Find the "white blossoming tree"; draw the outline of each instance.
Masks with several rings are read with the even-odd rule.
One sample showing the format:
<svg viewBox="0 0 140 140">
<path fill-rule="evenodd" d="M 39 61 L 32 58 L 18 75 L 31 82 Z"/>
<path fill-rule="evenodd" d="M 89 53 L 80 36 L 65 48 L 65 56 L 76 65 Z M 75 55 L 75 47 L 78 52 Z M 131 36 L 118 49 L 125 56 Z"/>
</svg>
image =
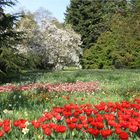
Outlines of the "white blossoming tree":
<svg viewBox="0 0 140 140">
<path fill-rule="evenodd" d="M 65 66 L 74 65 L 78 67 L 80 67 L 79 58 L 81 54 L 82 56 L 82 49 L 80 48 L 81 42 L 81 37 L 70 28 L 70 26 L 65 26 L 65 27 L 57 21 L 55 20 L 42 20 L 42 25 L 40 26 L 44 28 L 38 28 L 34 23 L 34 26 L 28 26 L 28 24 L 31 25 L 33 21 L 28 19 L 28 18 L 32 18 L 29 15 L 27 19 L 26 15 L 19 25 L 19 29 L 25 31 L 26 31 L 26 33 L 28 41 L 27 40 L 24 42 L 27 42 L 23 44 L 23 49 L 21 49 L 21 53 L 24 53 L 29 55 L 32 54 L 39 57 L 40 59 L 40 66 L 44 68 L 49 68 L 57 70 L 57 69 L 61 69 Z M 26 21 L 26 22 L 24 21 L 25 19 Z M 57 26 L 60 25 L 62 26 Z M 28 28 L 25 27 L 27 26 Z"/>
</svg>

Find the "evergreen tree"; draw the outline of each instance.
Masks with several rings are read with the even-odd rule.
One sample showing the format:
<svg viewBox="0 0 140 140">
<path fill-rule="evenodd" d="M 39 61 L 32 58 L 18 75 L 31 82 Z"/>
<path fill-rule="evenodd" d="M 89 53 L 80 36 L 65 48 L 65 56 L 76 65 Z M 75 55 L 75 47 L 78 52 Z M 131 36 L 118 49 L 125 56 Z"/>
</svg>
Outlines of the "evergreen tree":
<svg viewBox="0 0 140 140">
<path fill-rule="evenodd" d="M 4 11 L 4 7 L 7 6 L 14 6 L 16 1 L 8 0 L 0 0 L 0 73 L 5 73 L 9 71 L 9 70 L 16 69 L 16 70 L 19 69 L 20 60 L 22 60 L 22 57 L 17 54 L 15 47 L 14 49 L 14 45 L 20 42 L 21 38 L 21 32 L 19 32 L 14 29 L 15 25 L 16 22 L 19 16 L 20 15 L 14 14 L 16 15 L 6 14 Z"/>
<path fill-rule="evenodd" d="M 79 33 L 81 34 L 83 43 L 82 47 L 87 48 L 91 47 L 97 40 L 100 35 L 104 32 L 108 30 L 109 30 L 110 22 L 111 18 L 115 13 L 119 12 L 122 14 L 126 14 L 127 6 L 127 0 L 110 0 L 112 1 L 104 0 L 71 0 L 70 6 L 68 7 L 67 8 L 65 19 L 65 22 L 72 25 L 73 29 Z"/>
<path fill-rule="evenodd" d="M 138 16 L 140 4 L 140 0 L 130 0 L 132 1 L 124 0 L 110 0 L 112 1 L 104 0 L 72 0 L 68 8 L 67 7 L 65 22 L 71 24 L 75 31 L 81 34 L 83 43 L 81 47 L 84 47 L 84 52 L 83 57 L 81 62 L 84 69 L 85 68 L 134 68 L 139 67 L 139 43 L 138 39 L 139 33 L 138 24 L 140 20 Z M 135 35 L 132 33 L 135 32 Z M 137 27 L 137 31 L 135 31 L 136 29 Z"/>
<path fill-rule="evenodd" d="M 111 29 L 112 30 L 103 33 L 98 39 L 96 44 L 89 49 L 85 51 L 85 56 L 84 54 L 83 60 L 85 68 L 140 68 L 140 29 L 139 31 L 140 25 L 140 19 L 139 14 L 135 13 L 135 14 L 125 17 L 119 14 L 117 14 L 112 18 Z"/>
</svg>

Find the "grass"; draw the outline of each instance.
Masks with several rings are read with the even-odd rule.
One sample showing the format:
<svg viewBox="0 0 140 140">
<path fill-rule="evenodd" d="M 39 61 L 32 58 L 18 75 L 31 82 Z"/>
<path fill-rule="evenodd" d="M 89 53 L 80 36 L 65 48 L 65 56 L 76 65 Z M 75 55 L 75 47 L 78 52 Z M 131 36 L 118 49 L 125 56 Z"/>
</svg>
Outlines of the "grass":
<svg viewBox="0 0 140 140">
<path fill-rule="evenodd" d="M 66 71 L 50 72 L 40 71 L 28 72 L 24 72 L 20 75 L 7 79 L 7 81 L 11 81 L 11 83 L 23 85 L 29 83 L 39 82 L 44 83 L 60 83 L 82 81 L 96 81 L 100 82 L 100 87 L 101 85 L 102 90 L 97 92 L 92 95 L 88 95 L 83 93 L 79 93 L 71 94 L 70 97 L 71 97 L 69 102 L 73 101 L 73 99 L 77 99 L 77 102 L 80 102 L 81 98 L 84 98 L 84 103 L 92 102 L 97 103 L 101 101 L 120 101 L 125 99 L 127 100 L 131 100 L 135 97 L 139 97 L 140 95 L 140 70 L 73 70 L 64 70 Z M 57 105 L 63 105 L 67 101 L 61 100 L 62 96 L 63 96 L 69 93 L 54 93 L 50 95 L 49 94 L 51 93 L 43 93 L 43 96 L 47 97 L 44 99 L 41 99 L 45 97 L 40 96 L 41 92 L 40 94 L 30 93 L 23 93 L 25 92 L 21 93 L 25 99 L 26 101 L 25 106 L 26 104 L 25 108 L 30 106 L 31 105 L 33 110 L 35 105 L 37 109 L 43 106 L 44 106 L 43 110 L 44 108 L 51 105 L 53 105 L 49 102 L 52 97 L 51 101 L 55 103 Z M 0 98 L 2 106 L 1 110 L 7 108 L 6 103 L 5 105 L 4 99 L 6 100 L 7 104 L 8 104 L 7 100 L 11 100 L 7 98 L 11 98 L 16 94 L 6 93 L 5 93 L 3 99 L 3 94 L 0 94 L 1 98 Z M 32 101 L 31 99 L 30 95 L 34 97 Z M 42 103 L 42 100 L 46 100 L 44 101 Z M 27 103 L 28 101 L 29 100 L 29 103 Z M 14 79 L 13 81 L 11 80 Z M 53 98 L 56 97 L 58 98 Z"/>
<path fill-rule="evenodd" d="M 0 117 L 6 119 L 4 118 L 9 118 L 9 115 L 3 113 L 3 109 L 13 110 L 13 114 L 10 117 L 13 119 L 17 119 L 20 117 L 30 120 L 34 119 L 42 115 L 42 112 L 46 109 L 50 110 L 54 106 L 63 106 L 64 104 L 75 103 L 79 104 L 86 103 L 92 103 L 97 104 L 100 102 L 115 102 L 124 100 L 128 100 L 130 101 L 137 97 L 138 98 L 140 98 L 140 70 L 69 70 L 64 70 L 66 71 L 50 72 L 40 71 L 28 72 L 24 71 L 21 75 L 15 76 L 17 75 L 13 75 L 5 80 L 4 83 L 1 83 L 2 85 L 6 83 L 6 82 L 10 82 L 14 84 L 18 84 L 23 85 L 29 83 L 39 82 L 40 83 L 60 83 L 82 81 L 96 81 L 100 82 L 101 90 L 91 94 L 79 93 L 78 92 L 74 93 L 49 93 L 46 91 L 38 91 L 26 92 L 28 91 L 20 92 L 16 91 L 12 93 L 0 93 Z M 65 99 L 68 95 L 70 98 L 69 100 Z"/>
</svg>

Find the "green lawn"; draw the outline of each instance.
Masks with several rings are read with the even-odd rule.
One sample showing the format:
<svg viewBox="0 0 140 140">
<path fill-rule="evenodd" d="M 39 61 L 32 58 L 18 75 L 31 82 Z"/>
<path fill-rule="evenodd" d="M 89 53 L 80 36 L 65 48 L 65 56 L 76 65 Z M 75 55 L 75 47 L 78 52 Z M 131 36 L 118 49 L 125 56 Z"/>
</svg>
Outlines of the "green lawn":
<svg viewBox="0 0 140 140">
<path fill-rule="evenodd" d="M 60 83 L 82 81 L 96 81 L 100 82 L 101 90 L 92 94 L 78 93 L 76 93 L 70 94 L 70 101 L 66 101 L 69 102 L 73 102 L 75 98 L 79 101 L 76 102 L 81 102 L 81 98 L 85 98 L 83 102 L 90 103 L 88 102 L 98 103 L 102 101 L 114 101 L 112 102 L 124 100 L 130 100 L 136 97 L 140 96 L 140 70 L 75 70 L 70 71 L 66 70 L 67 71 L 51 72 L 40 71 L 30 72 L 23 72 L 23 74 L 17 77 L 15 75 L 11 78 L 7 79 L 7 81 L 11 81 L 11 83 L 23 85 L 29 83 L 33 82 L 46 83 Z M 42 110 L 44 110 L 47 106 L 51 107 L 52 105 L 51 101 L 52 103 L 58 105 L 65 104 L 65 101 L 60 99 L 63 95 L 67 95 L 70 93 L 53 93 L 50 95 L 46 92 L 42 94 L 42 93 L 37 93 L 39 91 L 34 91 L 35 93 L 31 93 L 25 92 L 20 94 L 26 97 L 27 99 L 25 105 L 21 105 L 25 107 L 19 107 L 23 112 L 23 108 L 28 111 L 31 107 L 31 111 L 33 109 L 38 110 L 38 108 Z M 1 109 L 5 109 L 5 106 L 4 99 L 7 100 L 7 98 L 12 98 L 12 97 L 11 93 L 7 93 L 3 94 L 0 94 L 1 98 L 0 99 L 3 106 Z M 33 100 L 29 97 L 31 96 L 35 96 Z M 42 96 L 45 96 L 47 97 L 46 101 Z M 53 98 L 56 96 L 58 98 Z M 51 100 L 50 102 L 50 98 L 52 98 Z"/>
</svg>

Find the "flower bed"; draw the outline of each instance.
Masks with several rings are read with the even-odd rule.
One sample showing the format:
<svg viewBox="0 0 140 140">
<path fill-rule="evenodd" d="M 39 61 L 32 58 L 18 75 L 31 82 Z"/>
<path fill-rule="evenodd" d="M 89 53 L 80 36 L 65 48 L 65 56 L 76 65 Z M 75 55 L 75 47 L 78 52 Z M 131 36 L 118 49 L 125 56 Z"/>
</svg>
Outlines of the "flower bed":
<svg viewBox="0 0 140 140">
<path fill-rule="evenodd" d="M 0 93 L 3 92 L 10 92 L 15 90 L 16 89 L 20 90 L 21 91 L 31 90 L 38 89 L 47 90 L 49 92 L 88 92 L 88 93 L 96 91 L 100 89 L 99 87 L 99 83 L 97 82 L 77 82 L 75 83 L 68 83 L 54 84 L 50 84 L 46 83 L 42 84 L 40 82 L 40 84 L 38 83 L 32 84 L 21 86 L 10 85 L 0 86 Z"/>
<path fill-rule="evenodd" d="M 50 139 L 53 138 L 59 139 L 60 137 L 64 139 L 76 138 L 79 139 L 89 139 L 93 138 L 100 139 L 104 138 L 104 139 L 108 138 L 115 139 L 127 140 L 130 138 L 134 139 L 138 139 L 140 136 L 140 101 L 139 99 L 135 99 L 133 103 L 131 103 L 127 101 L 122 101 L 121 103 L 117 102 L 116 103 L 108 102 L 110 103 L 101 102 L 101 103 L 97 105 L 87 104 L 78 105 L 74 104 L 65 105 L 62 107 L 54 107 L 50 112 L 46 110 L 41 117 L 31 121 L 23 119 L 15 120 L 11 121 L 10 118 L 2 121 L 0 121 L 0 136 L 1 138 L 5 136 L 8 138 L 8 135 L 15 134 L 11 132 L 13 131 L 16 133 L 14 130 L 18 130 L 18 133 L 22 135 L 28 135 L 28 133 L 30 133 L 29 137 L 34 137 L 34 135 L 38 132 L 39 136 L 43 139 L 46 137 Z"/>
</svg>

